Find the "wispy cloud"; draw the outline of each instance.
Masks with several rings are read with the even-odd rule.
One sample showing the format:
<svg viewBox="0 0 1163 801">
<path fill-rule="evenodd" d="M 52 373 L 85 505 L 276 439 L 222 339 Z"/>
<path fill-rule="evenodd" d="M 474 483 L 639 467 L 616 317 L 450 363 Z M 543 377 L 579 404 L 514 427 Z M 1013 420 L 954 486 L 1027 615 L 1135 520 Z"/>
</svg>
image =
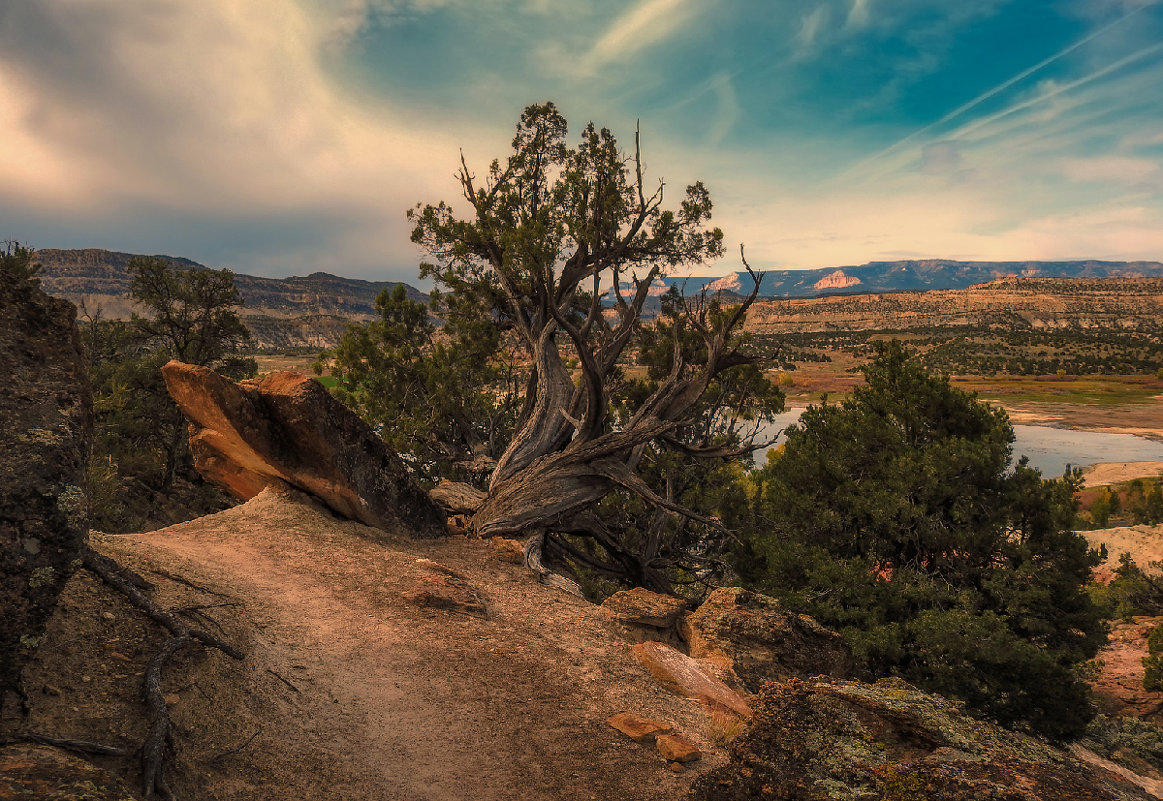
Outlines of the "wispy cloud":
<svg viewBox="0 0 1163 801">
<path fill-rule="evenodd" d="M 851 169 L 854 171 L 899 150 L 914 141 L 958 118 L 992 98 L 1002 93 L 1052 64 L 1062 59 L 1129 20 L 1133 16 L 1143 10 L 1148 5 L 1137 5 L 1116 20 L 1103 26 L 1035 64 L 1021 71 L 945 114 L 937 120 L 918 129 L 856 165 Z"/>
<path fill-rule="evenodd" d="M 702 0 L 697 4 L 689 0 L 642 0 L 614 21 L 598 39 L 581 61 L 584 70 L 592 71 L 614 62 L 629 59 L 640 51 L 653 46 L 669 38 L 703 8 Z"/>
</svg>

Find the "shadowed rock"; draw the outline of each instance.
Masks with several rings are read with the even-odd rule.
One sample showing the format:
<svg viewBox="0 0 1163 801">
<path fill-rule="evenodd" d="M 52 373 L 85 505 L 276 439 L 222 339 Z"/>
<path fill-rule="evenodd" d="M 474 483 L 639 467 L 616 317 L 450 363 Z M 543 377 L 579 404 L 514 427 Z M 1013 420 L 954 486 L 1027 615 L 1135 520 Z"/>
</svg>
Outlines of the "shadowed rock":
<svg viewBox="0 0 1163 801">
<path fill-rule="evenodd" d="M 207 368 L 171 361 L 162 368 L 168 391 L 192 426 L 190 445 L 196 467 L 206 479 L 247 501 L 265 488 L 285 483 L 318 498 L 336 513 L 378 528 L 427 538 L 445 535 L 444 515 L 411 479 L 399 457 L 356 415 L 332 397 L 320 383 L 305 375 L 279 371 L 263 378 L 237 383 L 222 378 Z"/>
<path fill-rule="evenodd" d="M 92 433 L 91 408 L 86 365 L 71 303 L 45 295 L 33 282 L 0 270 L 0 461 L 0 700 L 9 691 L 18 690 L 21 666 L 39 642 L 63 586 L 74 569 L 88 530 L 85 473 Z"/>
<path fill-rule="evenodd" d="M 847 681 L 792 679 L 782 684 L 768 683 L 753 705 L 755 713 L 749 728 L 729 745 L 731 763 L 701 776 L 693 785 L 691 796 L 696 801 L 750 801 L 754 799 L 779 799 L 783 801 L 828 801 L 844 799 L 912 799 L 1024 801 L 1143 801 L 1152 797 L 1125 778 L 1087 765 L 1044 742 L 965 716 L 957 705 L 939 696 L 926 694 L 898 679 L 883 680 L 871 685 Z"/>
<path fill-rule="evenodd" d="M 719 674 L 750 692 L 758 692 L 764 682 L 794 677 L 805 678 L 824 674 L 839 678 L 851 677 L 853 664 L 850 650 L 838 634 L 827 629 L 808 616 L 792 613 L 773 598 L 736 587 L 722 587 L 713 591 L 698 609 L 679 622 L 679 630 L 688 645 L 691 657 L 713 664 Z"/>
</svg>

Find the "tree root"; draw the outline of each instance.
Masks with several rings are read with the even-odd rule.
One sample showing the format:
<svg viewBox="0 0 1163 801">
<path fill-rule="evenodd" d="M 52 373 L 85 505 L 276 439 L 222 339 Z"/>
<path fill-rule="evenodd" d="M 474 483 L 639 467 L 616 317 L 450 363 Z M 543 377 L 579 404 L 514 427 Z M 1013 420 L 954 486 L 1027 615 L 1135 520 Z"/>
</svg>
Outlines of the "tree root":
<svg viewBox="0 0 1163 801">
<path fill-rule="evenodd" d="M 137 575 L 87 546 L 81 552 L 82 564 L 123 595 L 150 618 L 164 627 L 173 635 L 150 660 L 145 675 L 143 687 L 150 725 L 142 749 L 143 793 L 147 799 L 158 797 L 170 800 L 173 796 L 165 783 L 163 774 L 166 762 L 167 746 L 172 744 L 173 731 L 161 685 L 161 676 L 164 666 L 173 655 L 194 641 L 217 649 L 237 660 L 244 659 L 244 654 L 233 646 L 201 630 L 190 628 L 176 616 L 158 607 L 129 576 Z"/>
<path fill-rule="evenodd" d="M 127 752 L 122 748 L 86 741 L 56 738 L 32 733 L 24 733 L 5 738 L 0 738 L 0 746 L 23 742 L 28 742 L 56 747 L 61 749 L 89 755 L 114 756 L 125 756 Z"/>
<path fill-rule="evenodd" d="M 538 580 L 543 584 L 554 587 L 579 598 L 584 598 L 584 594 L 580 585 L 571 579 L 551 570 L 544 564 L 543 555 L 547 534 L 543 531 L 528 538 L 523 545 L 524 556 L 526 565 L 538 576 Z"/>
</svg>

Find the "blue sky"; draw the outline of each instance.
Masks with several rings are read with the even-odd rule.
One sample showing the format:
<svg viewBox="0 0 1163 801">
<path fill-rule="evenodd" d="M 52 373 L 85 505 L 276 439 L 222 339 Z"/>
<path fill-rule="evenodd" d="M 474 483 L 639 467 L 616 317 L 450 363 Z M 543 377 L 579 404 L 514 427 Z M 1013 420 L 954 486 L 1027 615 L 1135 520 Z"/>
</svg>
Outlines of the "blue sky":
<svg viewBox="0 0 1163 801">
<path fill-rule="evenodd" d="M 1136 0 L 637 0 L 0 0 L 0 235 L 43 247 L 94 247 L 177 255 L 254 274 L 290 275 L 322 270 L 367 278 L 415 280 L 419 255 L 409 241 L 403 212 L 418 201 L 455 200 L 458 151 L 480 169 L 505 152 L 523 105 L 552 98 L 578 130 L 590 118 L 629 143 L 640 119 L 649 178 L 665 178 L 675 198 L 695 178 L 708 184 L 732 255 L 695 273 L 718 274 L 737 269 L 736 244 L 745 243 L 753 266 L 785 268 L 829 267 L 898 258 L 1163 260 L 1163 2 Z"/>
</svg>

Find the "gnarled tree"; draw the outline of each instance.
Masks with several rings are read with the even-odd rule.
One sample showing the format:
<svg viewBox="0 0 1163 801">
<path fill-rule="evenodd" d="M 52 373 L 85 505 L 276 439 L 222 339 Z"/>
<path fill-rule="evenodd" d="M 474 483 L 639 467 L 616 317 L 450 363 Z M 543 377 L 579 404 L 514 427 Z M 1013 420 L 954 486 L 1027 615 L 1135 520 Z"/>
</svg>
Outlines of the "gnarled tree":
<svg viewBox="0 0 1163 801">
<path fill-rule="evenodd" d="M 493 286 L 501 303 L 497 312 L 515 332 L 531 363 L 522 413 L 507 447 L 500 453 L 483 498 L 471 520 L 480 535 L 531 536 L 526 552 L 536 564 L 547 535 L 581 535 L 593 538 L 639 582 L 647 572 L 592 511 L 595 503 L 614 490 L 628 490 L 663 512 L 713 526 L 717 524 L 651 487 L 637 471 L 647 447 L 690 425 L 702 397 L 720 373 L 754 361 L 739 351 L 733 335 L 758 291 L 759 275 L 747 299 L 728 313 L 712 313 L 711 303 L 683 306 L 681 328 L 702 340 L 697 359 L 689 359 L 690 348 L 674 347 L 669 373 L 614 424 L 609 385 L 637 332 L 653 281 L 672 267 L 706 261 L 722 254 L 722 231 L 709 227 L 712 203 L 702 183 L 690 185 L 675 211 L 663 208 L 665 184 L 647 189 L 638 138 L 633 156 L 622 153 L 610 131 L 587 124 L 576 147 L 566 145 L 566 121 L 552 103 L 529 106 L 522 115 L 507 161 L 494 161 L 481 181 L 462 159 L 458 178 L 471 214 L 459 218 L 449 204 L 419 205 L 408 213 L 415 226 L 411 238 L 440 263 L 423 269 L 452 290 L 468 282 Z M 688 455 L 739 454 L 717 442 L 705 441 L 686 445 Z M 613 281 L 614 309 L 604 309 L 600 302 L 603 280 Z M 575 358 L 578 377 L 569 367 Z"/>
</svg>

